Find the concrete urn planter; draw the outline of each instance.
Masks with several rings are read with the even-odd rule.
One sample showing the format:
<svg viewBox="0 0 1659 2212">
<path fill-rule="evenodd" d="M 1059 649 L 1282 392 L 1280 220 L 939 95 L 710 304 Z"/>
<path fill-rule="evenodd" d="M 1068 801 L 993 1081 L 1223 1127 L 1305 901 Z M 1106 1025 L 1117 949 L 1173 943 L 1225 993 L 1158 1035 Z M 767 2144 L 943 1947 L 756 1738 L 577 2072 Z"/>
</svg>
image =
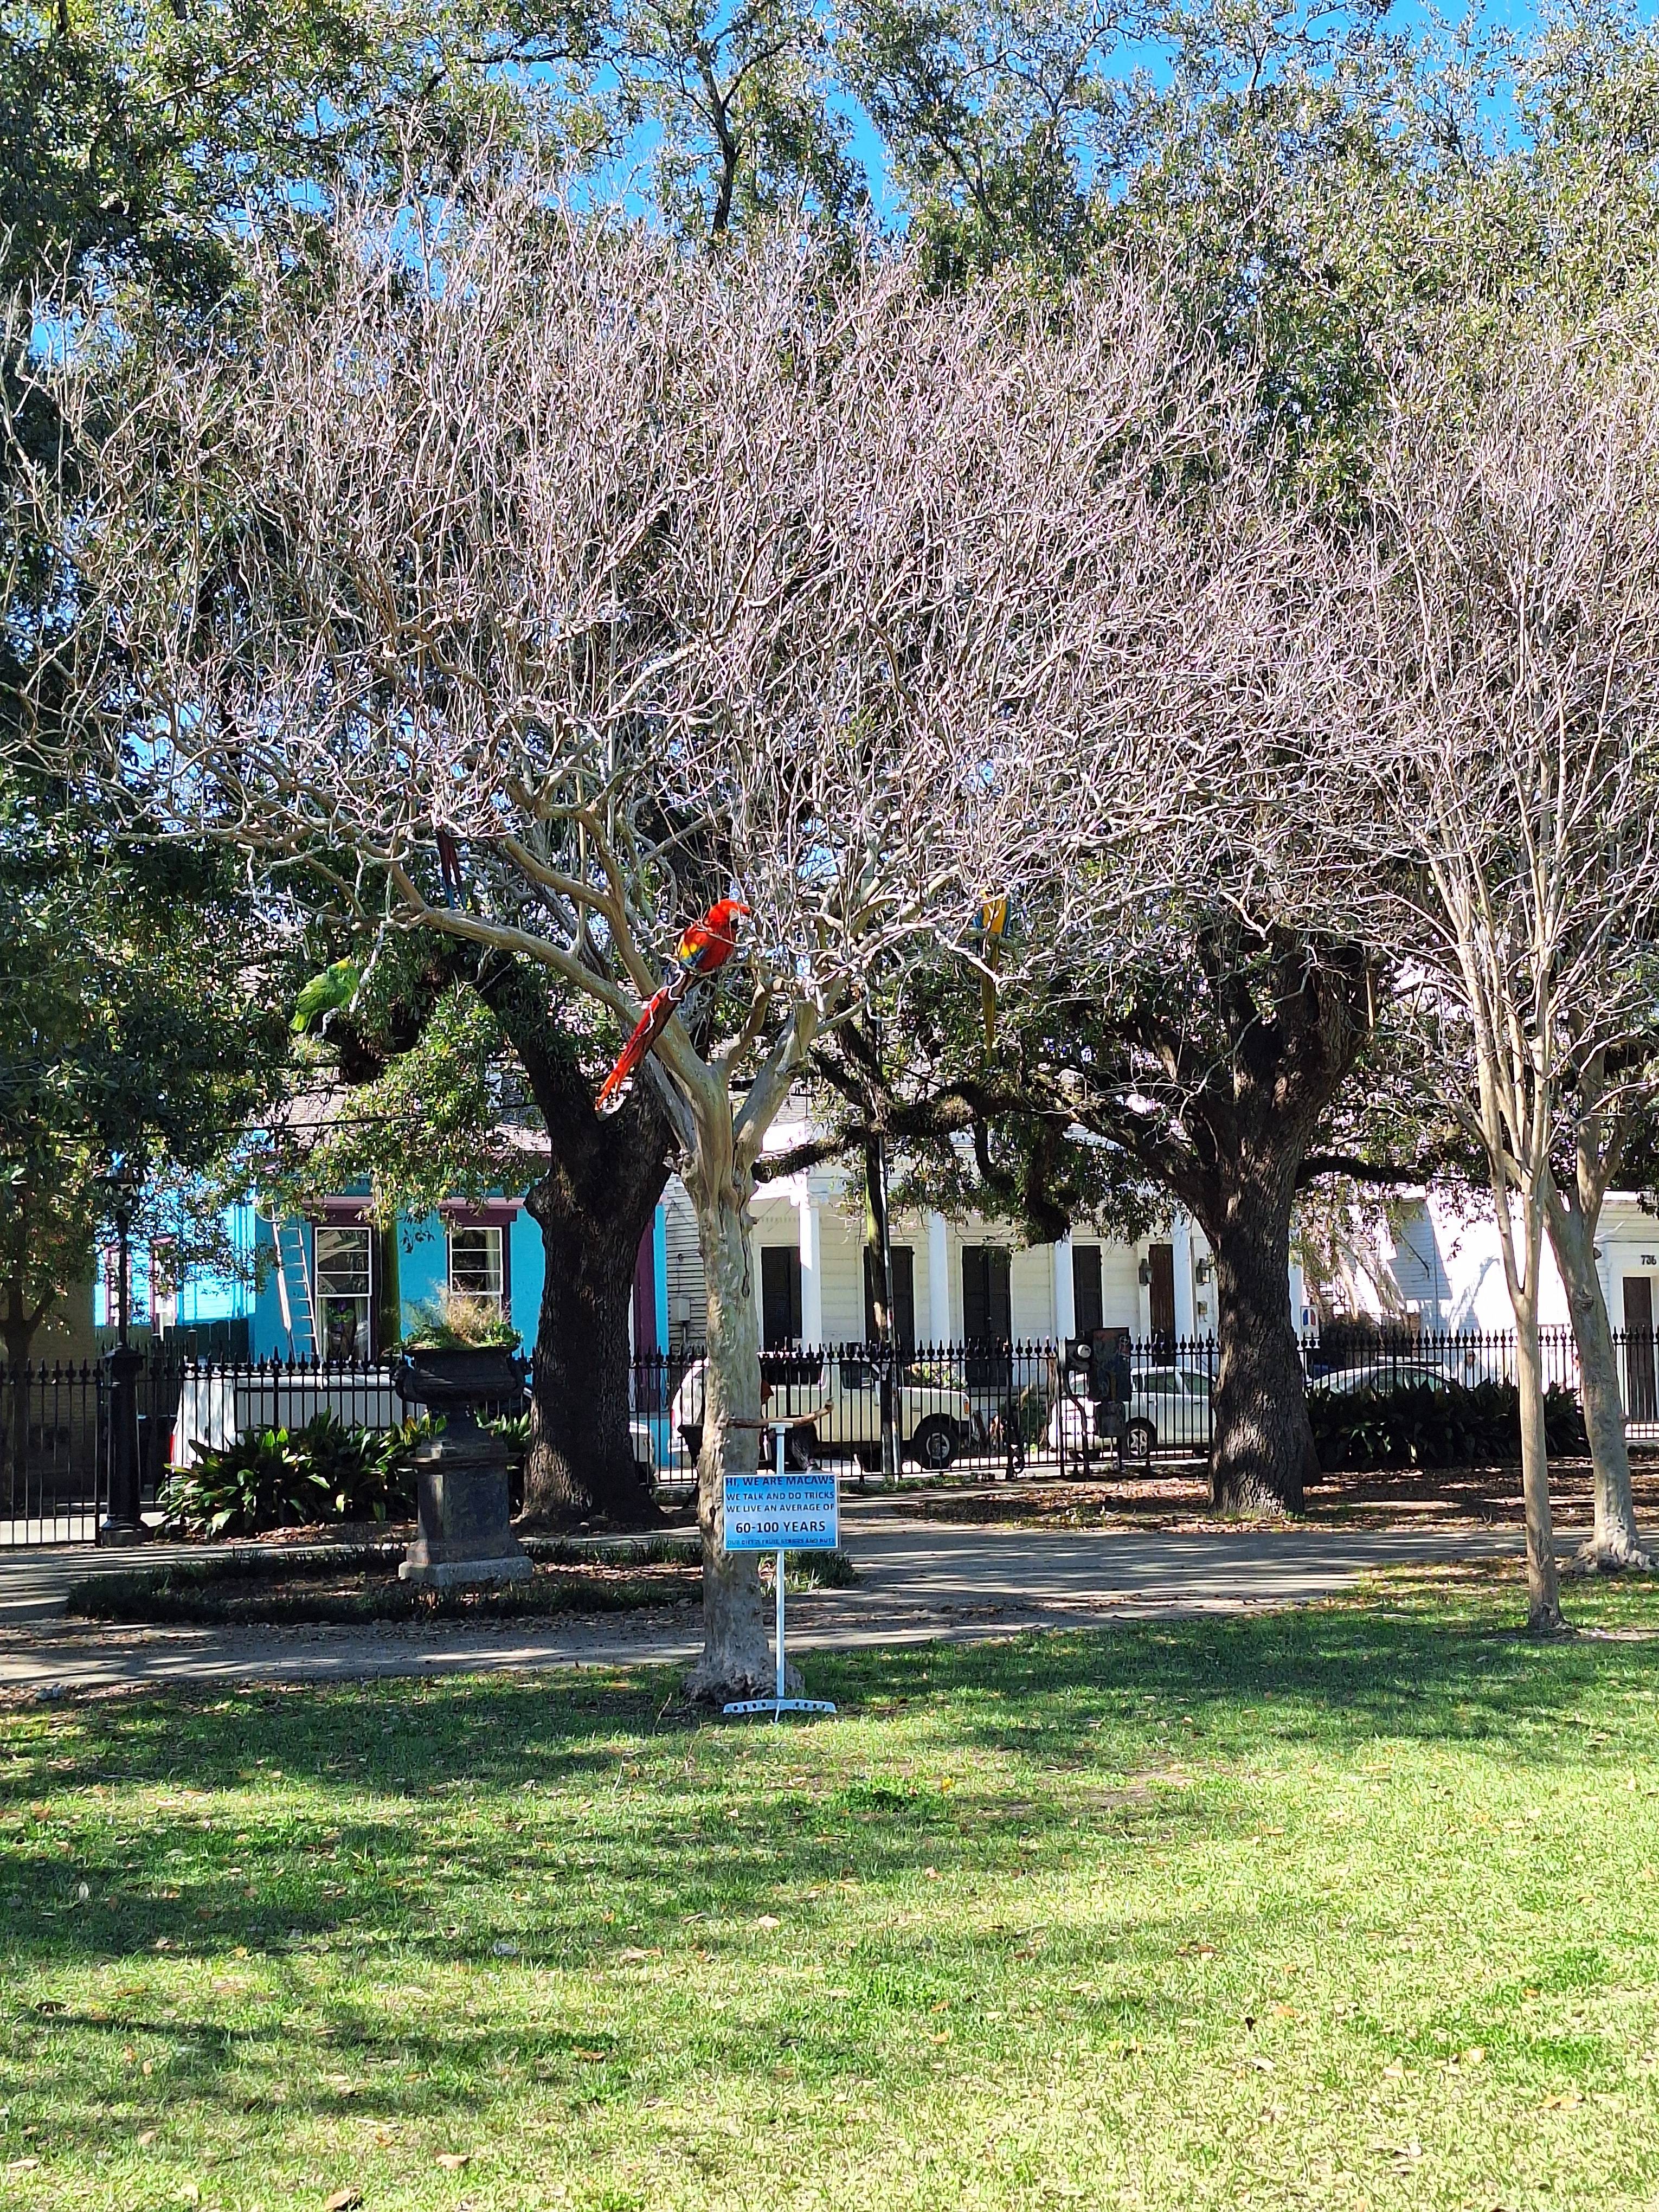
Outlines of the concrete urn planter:
<svg viewBox="0 0 1659 2212">
<path fill-rule="evenodd" d="M 393 1386 L 406 1407 L 417 1404 L 445 1421 L 444 1431 L 416 1448 L 418 1529 L 398 1572 L 404 1580 L 439 1589 L 526 1579 L 534 1569 L 511 1528 L 507 1448 L 504 1440 L 479 1425 L 478 1408 L 522 1401 L 520 1371 L 507 1352 L 497 1349 L 457 1348 L 404 1352 Z"/>
</svg>

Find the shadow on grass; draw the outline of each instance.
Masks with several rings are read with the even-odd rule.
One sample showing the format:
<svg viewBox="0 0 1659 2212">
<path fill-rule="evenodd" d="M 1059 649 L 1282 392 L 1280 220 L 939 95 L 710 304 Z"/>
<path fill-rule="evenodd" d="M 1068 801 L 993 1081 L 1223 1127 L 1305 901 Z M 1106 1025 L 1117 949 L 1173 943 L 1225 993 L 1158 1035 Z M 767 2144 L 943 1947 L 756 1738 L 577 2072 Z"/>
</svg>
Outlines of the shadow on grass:
<svg viewBox="0 0 1659 2212">
<path fill-rule="evenodd" d="M 611 1939 L 594 1921 L 580 1853 L 586 1800 L 647 1771 L 625 1831 L 604 1837 L 605 1867 L 651 1916 L 759 1907 L 783 1883 L 891 1878 L 962 1844 L 963 1818 L 976 1808 L 990 1845 L 1006 1827 L 994 1778 L 946 1798 L 882 1769 L 883 1742 L 868 1739 L 849 1778 L 845 1728 L 834 1723 L 820 1759 L 813 1731 L 786 1730 L 790 1772 L 778 1771 L 779 1733 L 686 1712 L 668 1670 L 634 1674 L 412 1680 L 87 1703 L 19 1723 L 50 1738 L 52 1759 L 0 1764 L 0 1814 L 14 1823 L 0 1865 L 9 1955 L 90 1960 L 156 1946 L 215 1953 L 239 1942 L 282 1950 L 356 1926 L 394 1930 L 399 1943 L 453 1957 L 469 1951 L 475 1931 L 430 1866 L 410 1885 L 411 1854 L 441 1852 L 450 1809 L 471 1833 L 478 1806 L 494 1808 L 471 1839 L 461 1889 L 522 1880 L 543 1890 L 538 1950 L 604 1952 Z M 811 1658 L 812 1689 L 834 1696 L 848 1721 L 907 1721 L 906 1755 L 1017 1757 L 1048 1773 L 1043 1793 L 1057 1802 L 1081 1767 L 1109 1778 L 1185 1757 L 1216 1774 L 1279 1747 L 1338 1755 L 1385 1740 L 1478 1748 L 1516 1768 L 1586 1757 L 1580 1709 L 1586 1699 L 1651 1689 L 1657 1669 L 1649 1644 L 1583 1639 L 1540 1646 L 1507 1631 L 1502 1597 L 1449 1576 L 1405 1583 L 1362 1607 L 1342 1601 L 1271 1615 L 1126 1624 L 1112 1630 Z M 66 1858 L 64 1822 L 35 1819 L 31 1802 L 97 1782 L 181 1793 L 143 1834 L 118 1834 L 118 1799 L 80 1808 L 85 1831 Z M 1203 1792 L 1184 1812 L 1092 1794 L 1091 1825 L 1122 1827 L 1225 1815 Z M 272 1794 L 226 1819 L 210 1792 Z"/>
<path fill-rule="evenodd" d="M 1607 1720 L 1659 1679 L 1650 1646 L 1598 1641 L 1534 1645 L 1509 1632 L 1515 1593 L 1449 1576 L 1386 1586 L 1370 1603 L 810 1659 L 812 1686 L 840 1701 L 848 1723 L 801 1731 L 726 1725 L 684 1711 L 670 1674 L 445 1679 L 76 1704 L 15 1716 L 0 1729 L 0 1910 L 13 2003 L 3 2074 L 51 2087 L 58 2135 L 93 2140 L 121 2113 L 136 2127 L 168 2097 L 225 2098 L 252 2122 L 362 2110 L 353 2074 L 373 2070 L 376 2110 L 480 2109 L 528 2077 L 570 2103 L 623 2098 L 672 2018 L 678 2055 L 761 2075 L 784 2051 L 810 2072 L 842 2069 L 872 2047 L 902 2049 L 928 2013 L 976 1973 L 1018 1973 L 1034 1938 L 1027 1878 L 1064 1868 L 1082 1818 L 1095 1849 L 1231 1845 L 1261 1814 L 1231 1775 L 1282 1755 L 1343 1759 L 1389 1742 L 1462 1748 L 1516 1770 L 1627 1756 L 1585 1743 L 1588 1710 Z M 769 2031 L 698 2013 L 693 1976 L 656 1984 L 642 2016 L 585 2029 L 539 2018 L 492 2023 L 489 1976 L 550 1967 L 612 1978 L 666 1960 L 745 1955 L 764 1917 L 782 1909 L 807 1945 L 836 1926 L 843 1881 L 867 1893 L 860 1933 L 838 1964 L 846 2010 L 834 2020 L 787 1993 L 775 1998 Z M 995 1885 L 995 1915 L 915 1929 L 879 1899 L 915 1894 L 927 1872 Z M 435 2017 L 361 1984 L 392 1976 L 416 1985 L 441 1969 L 478 1976 L 482 2014 Z M 1203 1933 L 1176 1888 L 1133 1936 L 1139 1965 L 1164 1972 Z M 1110 1929 L 1037 1930 L 1042 1974 L 1062 1977 L 1097 1965 Z M 131 1992 L 94 2008 L 76 1978 L 115 1967 Z M 264 2004 L 222 2023 L 239 1973 L 258 1979 Z M 1115 1997 L 1111 2024 L 1133 2030 L 1151 1996 Z M 234 1977 L 221 2002 L 191 1980 L 209 1962 Z M 135 2081 L 128 2051 L 154 2044 L 157 2074 Z M 23 1976 L 44 1977 L 60 2001 L 24 1996 Z M 1659 1616 L 1659 1595 L 1609 1601 Z M 1179 1790 L 1158 1779 L 1184 1761 L 1194 1779 Z M 1282 1911 L 1300 1920 L 1308 1901 L 1289 1891 Z"/>
</svg>

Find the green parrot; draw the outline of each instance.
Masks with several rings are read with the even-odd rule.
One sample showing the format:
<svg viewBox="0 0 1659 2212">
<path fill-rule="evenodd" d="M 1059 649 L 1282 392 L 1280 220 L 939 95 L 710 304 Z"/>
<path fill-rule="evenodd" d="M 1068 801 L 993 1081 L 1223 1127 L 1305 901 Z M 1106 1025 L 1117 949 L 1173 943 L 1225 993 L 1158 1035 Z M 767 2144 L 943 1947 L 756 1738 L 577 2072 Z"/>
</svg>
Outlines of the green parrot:
<svg viewBox="0 0 1659 2212">
<path fill-rule="evenodd" d="M 307 982 L 297 995 L 291 1028 L 295 1036 L 305 1033 L 328 1013 L 348 1006 L 360 987 L 362 971 L 352 958 L 343 957 Z"/>
</svg>

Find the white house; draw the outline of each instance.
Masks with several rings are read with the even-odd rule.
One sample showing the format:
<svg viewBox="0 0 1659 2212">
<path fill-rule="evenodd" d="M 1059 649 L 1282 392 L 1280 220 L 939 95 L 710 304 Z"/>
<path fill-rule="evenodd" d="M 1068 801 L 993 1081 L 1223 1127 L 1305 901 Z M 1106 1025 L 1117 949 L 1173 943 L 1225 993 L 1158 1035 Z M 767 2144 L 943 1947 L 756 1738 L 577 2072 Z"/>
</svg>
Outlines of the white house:
<svg viewBox="0 0 1659 2212">
<path fill-rule="evenodd" d="M 1167 1231 L 1131 1244 L 1084 1230 L 1057 1243 L 1023 1246 L 1009 1224 L 971 1216 L 961 1221 L 931 1212 L 893 1218 L 890 1232 L 897 1334 L 911 1343 L 945 1345 L 983 1339 L 1018 1341 L 1056 1340 L 1096 1326 L 1124 1327 L 1135 1337 L 1202 1338 L 1214 1332 L 1215 1291 L 1209 1248 L 1197 1225 L 1178 1212 Z M 849 1197 L 850 1178 L 844 1167 L 832 1164 L 762 1184 L 755 1199 L 754 1268 L 757 1324 L 764 1348 L 866 1341 L 871 1333 L 862 1218 Z M 671 1349 L 702 1340 L 706 1327 L 705 1296 L 693 1212 L 677 1180 L 665 1197 L 667 1335 Z M 811 1127 L 805 1101 L 793 1100 L 769 1134 L 767 1150 L 775 1154 L 799 1145 Z M 1303 1288 L 1295 1269 L 1286 1291 L 1298 1320 Z"/>
<path fill-rule="evenodd" d="M 1490 1203 L 1461 1191 L 1434 1189 L 1404 1192 L 1390 1205 L 1355 1214 L 1352 1237 L 1344 1242 L 1339 1282 L 1324 1285 L 1325 1302 L 1380 1318 L 1405 1319 L 1429 1333 L 1506 1332 L 1513 1327 L 1496 1223 Z M 1659 1218 L 1644 1209 L 1635 1193 L 1612 1193 L 1606 1200 L 1595 1248 L 1600 1279 L 1613 1330 L 1652 1331 L 1659 1267 Z M 1540 1275 L 1540 1323 L 1548 1328 L 1571 1326 L 1565 1291 L 1547 1242 Z"/>
</svg>

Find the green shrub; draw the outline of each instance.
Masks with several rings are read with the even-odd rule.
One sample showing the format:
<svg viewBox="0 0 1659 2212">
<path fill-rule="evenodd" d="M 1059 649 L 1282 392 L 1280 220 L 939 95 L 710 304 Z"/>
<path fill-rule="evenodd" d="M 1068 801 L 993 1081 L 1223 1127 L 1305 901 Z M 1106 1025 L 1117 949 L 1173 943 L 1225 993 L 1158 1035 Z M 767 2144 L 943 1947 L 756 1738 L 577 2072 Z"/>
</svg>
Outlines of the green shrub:
<svg viewBox="0 0 1659 2212">
<path fill-rule="evenodd" d="M 527 1411 L 522 1413 L 503 1414 L 483 1419 L 480 1425 L 485 1431 L 501 1438 L 506 1444 L 510 1477 L 516 1479 L 521 1475 L 530 1443 L 531 1418 Z"/>
<path fill-rule="evenodd" d="M 442 1422 L 424 1415 L 386 1431 L 347 1425 L 325 1408 L 296 1431 L 271 1425 L 249 1430 L 233 1445 L 217 1450 L 198 1445 L 198 1464 L 172 1474 L 160 1492 L 165 1532 L 191 1536 L 234 1537 L 330 1521 L 407 1518 L 415 1511 L 412 1452 L 421 1442 L 442 1430 Z"/>
<path fill-rule="evenodd" d="M 1520 1451 L 1519 1393 L 1514 1383 L 1486 1381 L 1469 1388 L 1454 1383 L 1439 1389 L 1420 1382 L 1390 1390 L 1369 1389 L 1347 1395 L 1312 1389 L 1309 1407 L 1320 1468 L 1326 1473 L 1416 1468 L 1431 1468 L 1515 1461 Z M 1588 1448 L 1582 1413 L 1572 1392 L 1553 1387 L 1545 1396 L 1547 1446 L 1553 1455 L 1581 1454 Z"/>
</svg>

